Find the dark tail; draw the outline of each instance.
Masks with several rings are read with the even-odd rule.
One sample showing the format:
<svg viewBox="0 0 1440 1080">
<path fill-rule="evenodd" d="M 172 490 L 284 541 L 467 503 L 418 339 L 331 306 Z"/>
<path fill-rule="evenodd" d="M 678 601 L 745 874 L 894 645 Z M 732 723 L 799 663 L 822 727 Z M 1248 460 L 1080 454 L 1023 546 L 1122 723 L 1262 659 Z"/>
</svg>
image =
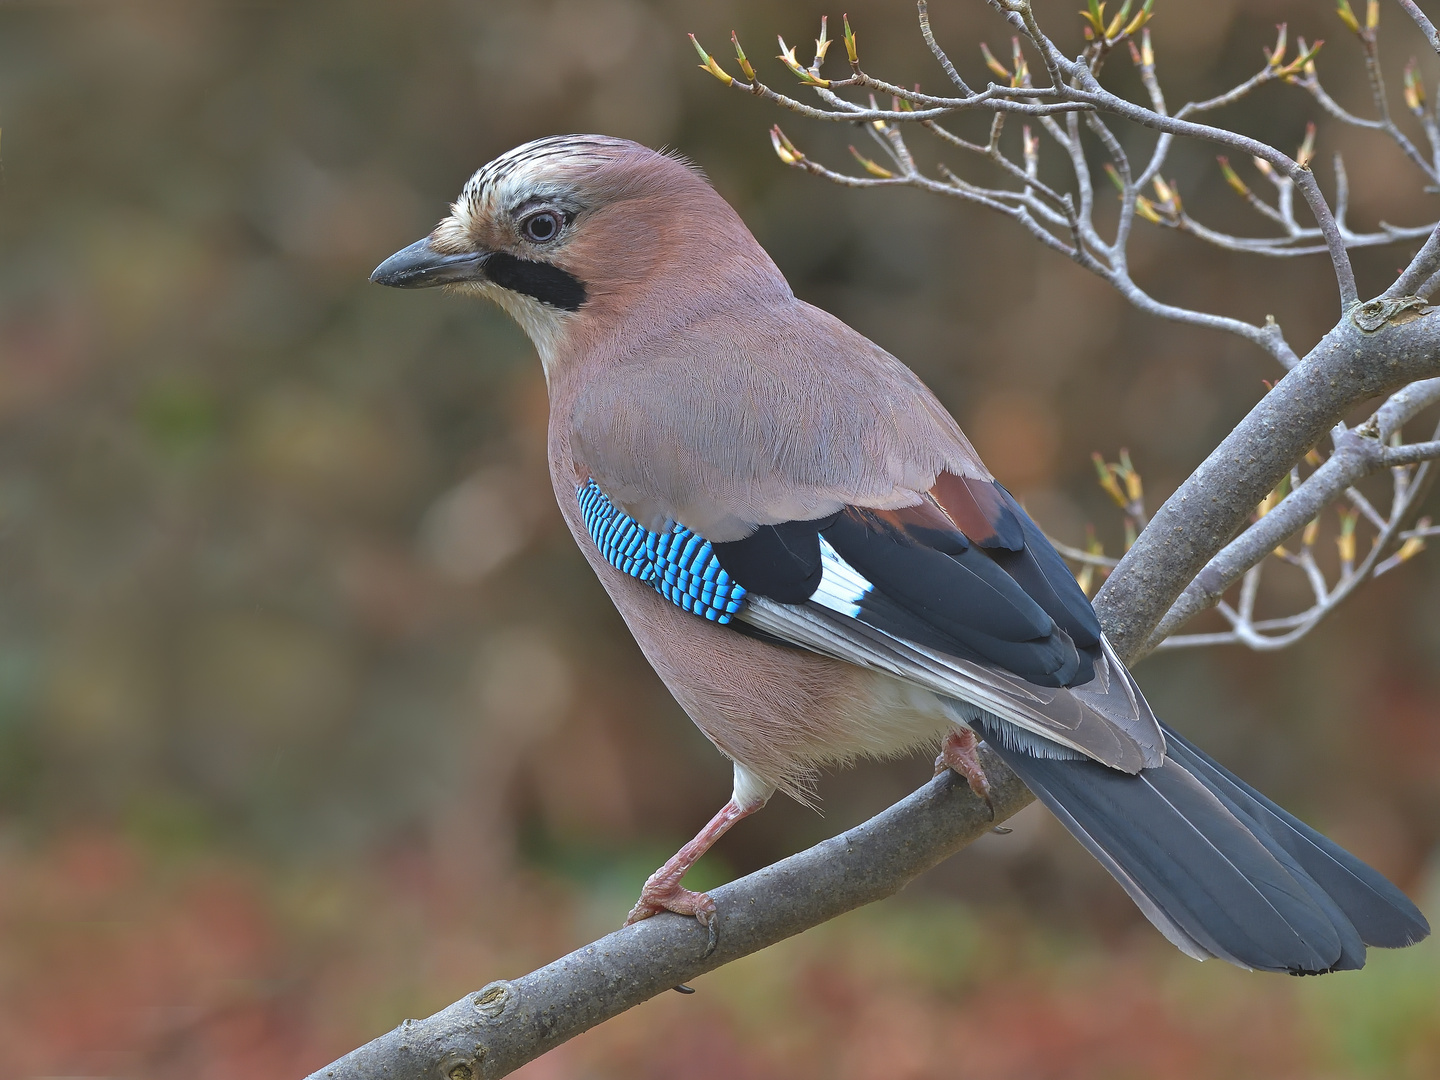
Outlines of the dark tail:
<svg viewBox="0 0 1440 1080">
<path fill-rule="evenodd" d="M 1403 947 L 1425 938 L 1431 928 L 1411 900 L 1381 875 L 1241 781 L 1166 726 L 1167 752 L 1164 764 L 1130 776 L 1089 760 L 1041 759 L 994 737 L 987 740 L 1027 785 L 1116 878 L 1160 931 L 1183 951 L 1200 959 L 1214 956 L 1246 968 L 1302 974 L 1361 968 L 1368 946 Z"/>
</svg>

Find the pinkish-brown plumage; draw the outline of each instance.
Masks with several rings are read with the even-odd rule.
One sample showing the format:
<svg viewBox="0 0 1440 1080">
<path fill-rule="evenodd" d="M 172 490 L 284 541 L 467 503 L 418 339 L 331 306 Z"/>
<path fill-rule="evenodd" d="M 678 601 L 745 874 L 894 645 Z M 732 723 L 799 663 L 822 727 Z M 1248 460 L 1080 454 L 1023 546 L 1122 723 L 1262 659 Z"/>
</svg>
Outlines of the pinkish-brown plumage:
<svg viewBox="0 0 1440 1080">
<path fill-rule="evenodd" d="M 924 692 L 915 692 L 887 676 L 812 652 L 777 646 L 690 615 L 603 559 L 582 520 L 574 494 L 576 487 L 594 474 L 585 460 L 572 451 L 567 417 L 574 390 L 558 379 L 553 383 L 549 451 L 555 495 L 571 532 L 653 667 L 692 720 L 723 753 L 749 770 L 769 789 L 779 788 L 804 801 L 817 767 L 846 763 L 859 755 L 888 756 L 934 741 L 952 723 Z"/>
<path fill-rule="evenodd" d="M 982 734 L 1120 882 L 1155 925 L 1184 952 L 1266 969 L 1311 972 L 1363 965 L 1365 944 L 1404 945 L 1429 932 L 1421 914 L 1382 877 L 1285 813 L 1160 725 L 1104 637 L 1090 605 L 1046 539 L 986 469 L 950 415 L 906 366 L 835 318 L 795 298 L 780 272 L 727 203 L 685 162 L 618 139 L 571 135 L 525 144 L 479 170 L 434 233 L 382 263 L 373 279 L 397 286 L 448 284 L 493 299 L 516 317 L 538 347 L 550 393 L 549 460 L 556 497 L 575 539 L 656 671 L 701 730 L 736 766 L 731 802 L 645 885 L 631 921 L 665 909 L 695 915 L 715 934 L 715 903 L 680 886 L 685 871 L 712 842 L 779 789 L 805 800 L 817 768 L 943 742 L 941 761 L 986 791 L 972 748 Z M 716 583 L 719 572 L 745 588 L 742 606 L 719 612 L 700 592 L 659 592 Z M 678 564 L 659 545 L 685 545 Z"/>
</svg>

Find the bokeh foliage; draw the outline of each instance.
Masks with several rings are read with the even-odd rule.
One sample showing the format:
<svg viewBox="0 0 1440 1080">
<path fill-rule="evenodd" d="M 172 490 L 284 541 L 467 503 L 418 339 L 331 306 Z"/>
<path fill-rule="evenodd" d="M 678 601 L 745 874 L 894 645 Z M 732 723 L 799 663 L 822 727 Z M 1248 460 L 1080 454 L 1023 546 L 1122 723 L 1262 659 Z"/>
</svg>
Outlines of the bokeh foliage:
<svg viewBox="0 0 1440 1080">
<path fill-rule="evenodd" d="M 445 295 L 385 292 L 365 281 L 379 259 L 428 231 L 473 168 L 517 142 L 553 132 L 597 130 L 679 149 L 708 171 L 807 299 L 833 310 L 914 366 L 954 411 L 997 473 L 1055 535 L 1079 544 L 1090 521 L 1114 548 L 1121 528 L 1094 481 L 1090 453 L 1125 447 L 1162 498 L 1277 376 L 1258 352 L 1220 335 L 1158 324 L 983 211 L 906 192 L 843 192 L 780 167 L 765 135 L 775 117 L 696 72 L 686 30 L 712 41 L 806 40 L 823 10 L 809 3 L 611 1 L 359 3 L 149 3 L 0 7 L 0 246 L 0 1011 L 0 1072 L 212 1077 L 299 1074 L 372 1033 L 575 946 L 619 919 L 648 870 L 725 799 L 729 770 L 657 684 L 562 528 L 544 471 L 544 384 L 527 342 L 498 312 Z M 1036 809 L 1007 838 L 994 837 L 932 874 L 917 896 L 861 913 L 700 982 L 703 997 L 654 1003 L 530 1068 L 534 1075 L 648 1075 L 683 1051 L 699 1075 L 931 1076 L 1114 1076 L 1431 1076 L 1440 1065 L 1436 951 L 1381 958 L 1368 972 L 1296 987 L 1174 957 L 1097 867 Z M 1157 709 L 1243 774 L 1421 893 L 1440 833 L 1440 573 L 1428 555 L 1385 577 L 1296 650 L 1270 657 L 1231 652 L 1157 657 L 1139 671 Z M 1208 94 L 1249 74 L 1279 20 L 1327 46 L 1327 87 L 1360 109 L 1363 73 L 1326 3 L 1160 3 L 1152 31 L 1173 99 Z M 1136 270 L 1160 297 L 1257 319 L 1272 312 L 1301 343 L 1334 321 L 1333 287 L 1323 260 L 1277 263 L 1217 252 L 1150 228 L 1137 244 Z M 750 869 L 871 814 L 928 775 L 917 759 L 824 778 L 825 817 L 777 803 L 723 841 L 711 876 Z M 1320 142 L 1347 149 L 1356 222 L 1429 220 L 1436 212 L 1387 147 L 1320 124 Z M 851 6 L 871 69 L 940 85 L 906 2 Z M 1289 147 L 1316 112 L 1301 93 L 1275 85 L 1220 119 Z M 936 30 L 964 70 L 982 78 L 978 39 L 1007 52 L 1006 35 L 980 2 L 933 4 Z M 1207 150 L 1192 148 L 1179 177 L 1188 208 L 1242 214 Z M 841 163 L 854 133 L 790 124 L 809 150 Z M 1385 44 L 1417 53 L 1432 88 L 1438 64 L 1386 9 Z M 1408 254 L 1389 249 L 1358 257 L 1363 291 Z M 1078 40 L 1078 22 L 1059 0 L 1042 17 Z"/>
</svg>

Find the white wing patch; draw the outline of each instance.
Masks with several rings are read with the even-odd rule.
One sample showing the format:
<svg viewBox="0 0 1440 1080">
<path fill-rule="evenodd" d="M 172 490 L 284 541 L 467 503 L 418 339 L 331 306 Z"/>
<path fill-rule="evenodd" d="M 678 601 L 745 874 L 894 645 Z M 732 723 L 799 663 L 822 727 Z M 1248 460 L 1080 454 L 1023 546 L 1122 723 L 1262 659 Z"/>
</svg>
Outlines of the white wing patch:
<svg viewBox="0 0 1440 1080">
<path fill-rule="evenodd" d="M 858 618 L 863 600 L 873 589 L 873 584 L 846 562 L 822 535 L 819 539 L 822 568 L 822 581 L 812 596 L 811 601 L 850 618 Z"/>
</svg>

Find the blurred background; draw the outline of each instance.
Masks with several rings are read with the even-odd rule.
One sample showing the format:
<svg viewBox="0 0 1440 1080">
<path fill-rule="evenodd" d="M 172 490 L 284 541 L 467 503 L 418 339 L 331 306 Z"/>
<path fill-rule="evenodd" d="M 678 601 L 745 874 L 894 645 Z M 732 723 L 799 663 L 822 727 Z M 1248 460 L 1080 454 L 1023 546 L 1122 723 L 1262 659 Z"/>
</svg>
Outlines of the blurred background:
<svg viewBox="0 0 1440 1080">
<path fill-rule="evenodd" d="M 1227 336 L 1159 323 L 986 211 L 913 192 L 840 190 L 777 163 L 765 132 L 776 119 L 805 151 L 843 168 L 858 133 L 784 116 L 696 71 L 688 30 L 724 60 L 733 27 L 772 86 L 791 85 L 766 44 L 778 32 L 807 51 L 825 7 L 810 0 L 140 3 L 0 4 L 0 865 L 0 1071 L 8 1076 L 297 1077 L 409 1016 L 423 1016 L 491 979 L 521 974 L 618 925 L 646 875 L 725 801 L 731 774 L 646 666 L 562 525 L 544 469 L 545 388 L 529 343 L 499 311 L 449 295 L 380 290 L 365 280 L 380 259 L 429 231 L 473 169 L 516 143 L 555 132 L 601 131 L 683 151 L 735 205 L 804 298 L 830 309 L 911 364 L 953 410 L 993 468 L 1054 536 L 1079 545 L 1088 523 L 1115 554 L 1123 531 L 1089 460 L 1128 447 L 1156 506 L 1280 374 L 1261 352 Z M 524 1077 L 1158 1078 L 1440 1075 L 1440 950 L 1375 955 L 1366 971 L 1301 982 L 1195 963 L 1175 953 L 1056 823 L 1035 807 L 889 902 L 851 915 L 633 1011 L 526 1068 Z M 1231 649 L 1154 656 L 1138 672 L 1157 710 L 1243 775 L 1389 874 L 1436 913 L 1440 815 L 1440 561 L 1428 552 L 1388 574 L 1297 647 L 1271 656 Z M 1369 117 L 1359 48 L 1324 0 L 1159 0 L 1152 31 L 1171 105 L 1219 92 L 1258 70 L 1279 22 L 1326 45 L 1319 67 L 1332 95 Z M 1136 277 L 1159 298 L 1258 321 L 1273 313 L 1302 353 L 1335 320 L 1335 284 L 1323 260 L 1263 262 L 1142 224 L 1132 250 Z M 866 818 L 930 776 L 925 756 L 823 777 L 823 817 L 780 800 L 730 834 L 695 874 L 703 886 L 754 869 Z M 1316 173 L 1332 191 L 1331 152 L 1347 151 L 1355 226 L 1431 221 L 1437 205 L 1393 146 L 1320 122 Z M 868 71 L 900 83 L 942 86 L 906 0 L 853 0 L 848 10 Z M 1170 169 L 1190 212 L 1220 227 L 1264 234 L 1202 147 L 1181 146 Z M 1005 28 L 978 0 L 933 4 L 935 31 L 972 83 L 986 81 L 977 42 L 1008 56 Z M 1298 89 L 1273 85 L 1217 118 L 1292 151 L 1319 109 Z M 1411 54 L 1433 95 L 1439 64 L 1389 5 L 1381 28 L 1393 90 Z M 1357 254 L 1363 294 L 1374 295 L 1411 252 L 1399 247 Z M 1039 13 L 1068 51 L 1080 48 L 1076 3 L 1055 1 Z M 1116 89 L 1140 92 L 1123 53 L 1105 73 Z"/>
</svg>

